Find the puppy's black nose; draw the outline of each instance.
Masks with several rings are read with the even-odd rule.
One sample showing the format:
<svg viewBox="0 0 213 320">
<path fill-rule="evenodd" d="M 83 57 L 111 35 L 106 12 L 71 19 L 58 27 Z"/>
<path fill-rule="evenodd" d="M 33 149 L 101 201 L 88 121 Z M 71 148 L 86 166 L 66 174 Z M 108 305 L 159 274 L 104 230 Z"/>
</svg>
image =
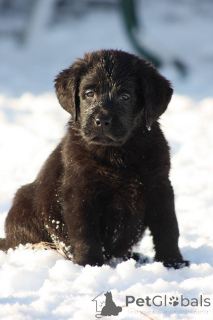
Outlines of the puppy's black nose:
<svg viewBox="0 0 213 320">
<path fill-rule="evenodd" d="M 109 127 L 111 123 L 112 119 L 110 116 L 107 116 L 98 114 L 95 118 L 95 122 L 96 126 L 103 127 Z"/>
</svg>

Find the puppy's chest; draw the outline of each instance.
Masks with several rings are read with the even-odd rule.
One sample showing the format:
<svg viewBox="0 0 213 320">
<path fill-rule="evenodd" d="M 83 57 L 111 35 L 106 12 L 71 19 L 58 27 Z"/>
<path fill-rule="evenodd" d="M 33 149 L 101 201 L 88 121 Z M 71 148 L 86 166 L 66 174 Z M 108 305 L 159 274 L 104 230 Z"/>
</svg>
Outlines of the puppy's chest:
<svg viewBox="0 0 213 320">
<path fill-rule="evenodd" d="M 107 207 L 112 207 L 116 210 L 130 210 L 131 212 L 135 212 L 140 204 L 143 197 L 143 188 L 144 190 L 142 179 L 134 173 L 130 173 L 126 174 L 121 172 L 113 172 L 107 171 L 102 173 L 102 177 L 101 182 L 99 186 L 96 190 L 100 198 L 105 199 L 105 205 L 107 201 Z"/>
</svg>

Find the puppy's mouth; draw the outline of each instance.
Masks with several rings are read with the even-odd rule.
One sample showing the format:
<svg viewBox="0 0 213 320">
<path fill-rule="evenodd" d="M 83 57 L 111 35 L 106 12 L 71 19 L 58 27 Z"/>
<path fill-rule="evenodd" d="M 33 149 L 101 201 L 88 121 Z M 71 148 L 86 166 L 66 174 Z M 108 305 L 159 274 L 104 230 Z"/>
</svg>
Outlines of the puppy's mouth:
<svg viewBox="0 0 213 320">
<path fill-rule="evenodd" d="M 110 146 L 121 146 L 124 142 L 124 140 L 120 140 L 113 138 L 112 138 L 108 136 L 103 135 L 101 136 L 96 136 L 92 137 L 89 139 L 86 140 L 91 144 L 103 145 Z"/>
<path fill-rule="evenodd" d="M 121 126 L 122 127 L 113 127 L 111 128 L 99 126 L 94 128 L 94 127 L 89 125 L 86 125 L 82 126 L 82 136 L 86 141 L 88 144 L 92 144 L 110 146 L 120 146 L 124 144 L 128 137 L 128 130 L 124 130 L 126 129 Z"/>
</svg>

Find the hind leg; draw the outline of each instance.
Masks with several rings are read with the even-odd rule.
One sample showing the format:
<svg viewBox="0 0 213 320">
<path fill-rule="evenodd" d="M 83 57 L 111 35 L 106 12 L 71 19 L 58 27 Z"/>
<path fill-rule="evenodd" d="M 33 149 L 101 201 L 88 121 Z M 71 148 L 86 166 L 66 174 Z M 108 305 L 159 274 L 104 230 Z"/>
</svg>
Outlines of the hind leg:
<svg viewBox="0 0 213 320">
<path fill-rule="evenodd" d="M 50 241 L 50 240 L 46 231 L 43 227 L 43 222 L 41 216 L 37 216 L 36 211 L 33 204 L 34 202 L 34 184 L 32 183 L 27 185 L 26 185 L 19 189 L 16 194 L 13 203 L 13 205 L 7 216 L 5 228 L 6 234 L 6 240 L 2 239 L 0 243 L 0 248 L 2 244 L 2 249 L 6 250 L 10 248 L 14 248 L 20 244 L 32 243 L 36 243 L 42 241 Z"/>
</svg>

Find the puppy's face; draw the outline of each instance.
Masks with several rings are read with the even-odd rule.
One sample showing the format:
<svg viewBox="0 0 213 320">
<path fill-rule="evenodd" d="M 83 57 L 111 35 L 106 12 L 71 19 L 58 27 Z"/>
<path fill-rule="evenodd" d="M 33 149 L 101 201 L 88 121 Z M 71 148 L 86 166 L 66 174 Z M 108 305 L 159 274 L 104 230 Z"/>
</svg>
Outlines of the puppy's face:
<svg viewBox="0 0 213 320">
<path fill-rule="evenodd" d="M 125 52 L 113 50 L 105 50 L 94 52 L 89 54 L 85 54 L 84 59 L 80 59 L 69 68 L 60 73 L 56 79 L 55 87 L 58 99 L 63 108 L 72 114 L 73 119 L 80 129 L 82 137 L 90 144 L 111 145 L 118 146 L 124 144 L 133 133 L 137 126 L 144 124 L 149 128 L 166 109 L 171 97 L 173 91 L 168 81 L 158 73 L 156 69 L 144 60 Z"/>
<path fill-rule="evenodd" d="M 139 102 L 137 98 L 137 79 L 132 75 L 119 75 L 119 71 L 115 66 L 108 70 L 108 66 L 105 61 L 103 61 L 101 67 L 97 67 L 82 78 L 79 89 L 80 105 L 81 133 L 83 137 L 88 143 L 92 143 L 104 145 L 122 145 L 129 137 L 136 127 L 137 119 L 142 112 L 144 106 L 138 107 Z"/>
</svg>

